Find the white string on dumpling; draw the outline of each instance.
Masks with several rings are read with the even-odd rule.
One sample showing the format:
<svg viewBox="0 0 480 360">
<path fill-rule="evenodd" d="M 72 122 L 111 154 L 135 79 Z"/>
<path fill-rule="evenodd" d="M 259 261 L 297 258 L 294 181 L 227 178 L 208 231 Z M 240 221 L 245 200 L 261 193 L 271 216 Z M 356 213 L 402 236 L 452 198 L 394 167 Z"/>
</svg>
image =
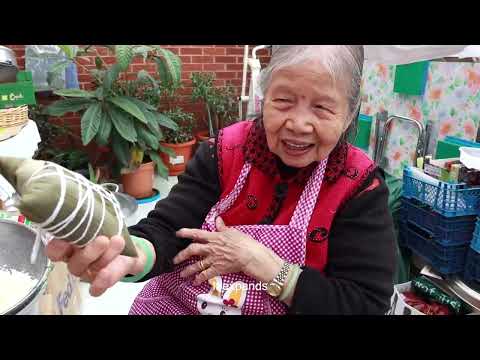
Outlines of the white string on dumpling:
<svg viewBox="0 0 480 360">
<path fill-rule="evenodd" d="M 40 228 L 33 247 L 31 257 L 31 262 L 35 263 L 40 246 L 40 241 L 47 245 L 52 238 L 64 239 L 70 236 L 80 228 L 88 217 L 88 220 L 84 231 L 80 237 L 71 243 L 76 244 L 80 242 L 84 239 L 91 227 L 95 209 L 95 195 L 98 195 L 102 204 L 102 215 L 98 226 L 91 238 L 86 241 L 81 247 L 85 246 L 97 237 L 103 225 L 105 219 L 107 202 L 112 204 L 118 224 L 117 235 L 121 235 L 123 229 L 124 221 L 123 215 L 118 201 L 114 194 L 106 190 L 102 187 L 91 182 L 81 175 L 66 169 L 54 163 L 49 162 L 45 162 L 45 166 L 37 170 L 26 182 L 25 186 L 35 180 L 48 177 L 58 177 L 60 181 L 60 197 L 52 213 L 44 222 L 36 225 Z M 64 204 L 66 196 L 67 180 L 77 183 L 78 195 L 78 201 L 74 210 L 63 220 L 54 225 L 51 225 L 57 218 Z M 59 235 L 61 231 L 68 227 L 77 216 L 78 213 L 83 207 L 85 203 L 86 208 L 82 218 L 70 232 L 61 236 Z"/>
</svg>

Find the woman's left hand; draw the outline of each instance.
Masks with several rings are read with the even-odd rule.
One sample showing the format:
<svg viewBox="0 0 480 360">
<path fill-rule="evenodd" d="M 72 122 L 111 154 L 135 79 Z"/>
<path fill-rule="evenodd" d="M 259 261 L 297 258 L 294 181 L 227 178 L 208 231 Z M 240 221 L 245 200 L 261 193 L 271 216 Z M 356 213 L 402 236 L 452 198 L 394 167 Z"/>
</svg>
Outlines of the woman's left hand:
<svg viewBox="0 0 480 360">
<path fill-rule="evenodd" d="M 178 237 L 187 238 L 193 241 L 187 248 L 177 254 L 173 261 L 175 265 L 181 263 L 194 256 L 198 256 L 203 259 L 187 267 L 181 273 L 181 277 L 189 277 L 196 274 L 193 284 L 198 285 L 216 276 L 224 274 L 241 272 L 262 282 L 271 282 L 281 269 L 283 262 L 274 252 L 248 235 L 225 225 L 219 216 L 216 220 L 217 233 L 196 229 L 182 229 L 177 232 Z"/>
</svg>

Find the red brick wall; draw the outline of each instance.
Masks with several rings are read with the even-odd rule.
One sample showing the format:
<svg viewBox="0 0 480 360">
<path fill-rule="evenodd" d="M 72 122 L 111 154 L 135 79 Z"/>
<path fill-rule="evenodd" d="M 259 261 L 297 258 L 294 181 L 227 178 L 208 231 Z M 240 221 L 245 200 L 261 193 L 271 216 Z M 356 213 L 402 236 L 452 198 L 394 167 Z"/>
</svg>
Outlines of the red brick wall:
<svg viewBox="0 0 480 360">
<path fill-rule="evenodd" d="M 183 98 L 183 102 L 186 107 L 190 107 L 192 110 L 199 111 L 199 105 L 194 106 L 190 105 L 189 96 L 192 90 L 191 85 L 190 76 L 192 72 L 214 72 L 217 78 L 216 83 L 217 86 L 225 86 L 227 81 L 231 83 L 236 87 L 239 95 L 241 90 L 243 62 L 244 45 L 162 45 L 166 48 L 180 56 L 183 64 L 182 78 L 184 88 L 181 93 Z M 81 88 L 88 89 L 91 87 L 91 77 L 88 72 L 89 69 L 95 68 L 94 56 L 79 58 L 79 63 L 85 67 L 79 66 L 78 71 Z M 142 57 L 137 57 L 127 71 L 128 78 L 134 78 L 137 72 L 143 69 L 155 74 L 156 65 L 151 62 L 145 62 Z M 17 60 L 20 67 L 24 69 L 25 63 L 25 45 L 6 45 L 14 50 L 17 56 Z M 105 48 L 100 47 L 96 49 L 106 64 L 114 63 L 115 59 L 112 53 Z M 260 60 L 265 64 L 268 60 L 268 53 L 263 49 L 259 54 Z"/>
<path fill-rule="evenodd" d="M 184 110 L 195 113 L 199 127 L 204 127 L 201 119 L 205 116 L 203 106 L 199 104 L 191 104 L 190 95 L 192 91 L 190 76 L 192 72 L 215 72 L 217 86 L 225 86 L 227 81 L 236 87 L 238 96 L 241 91 L 243 64 L 244 45 L 161 45 L 179 55 L 182 61 L 182 83 L 184 87 L 181 91 L 180 104 Z M 83 66 L 78 66 L 78 75 L 81 88 L 90 89 L 92 85 L 89 70 L 95 68 L 95 55 L 83 57 L 77 61 Z M 144 61 L 143 57 L 137 57 L 128 69 L 127 77 L 135 78 L 138 71 L 144 69 L 153 74 L 155 73 L 156 67 L 154 63 Z M 80 134 L 79 114 L 67 114 L 61 118 L 51 118 L 56 124 L 68 126 L 78 134 Z M 24 69 L 25 63 L 25 45 L 5 45 L 15 51 L 19 67 Z M 107 48 L 99 47 L 95 49 L 107 65 L 115 62 L 114 56 Z M 262 50 L 257 54 L 264 65 L 269 60 L 267 50 Z M 56 98 L 38 98 L 38 102 L 44 104 L 49 103 Z"/>
</svg>

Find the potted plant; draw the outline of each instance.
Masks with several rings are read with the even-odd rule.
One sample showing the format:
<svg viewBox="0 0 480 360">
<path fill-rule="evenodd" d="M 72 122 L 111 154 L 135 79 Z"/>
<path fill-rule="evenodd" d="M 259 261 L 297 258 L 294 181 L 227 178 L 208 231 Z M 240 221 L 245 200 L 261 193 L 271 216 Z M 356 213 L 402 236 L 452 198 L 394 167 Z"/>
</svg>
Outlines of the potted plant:
<svg viewBox="0 0 480 360">
<path fill-rule="evenodd" d="M 215 73 L 192 73 L 191 78 L 193 87 L 191 99 L 194 102 L 202 101 L 205 107 L 206 113 L 206 123 L 208 130 L 197 133 L 197 138 L 199 142 L 204 141 L 209 138 L 215 137 L 220 129 L 232 123 L 236 108 L 235 90 L 229 83 L 226 87 L 214 87 Z"/>
<path fill-rule="evenodd" d="M 157 111 L 156 107 L 134 96 L 147 81 L 155 85 L 155 80 L 145 72 L 138 72 L 136 81 L 127 81 L 125 72 L 135 56 L 141 55 L 156 62 L 159 75 L 171 83 L 180 83 L 181 65 L 179 57 L 171 52 L 157 46 L 131 45 L 115 45 L 116 63 L 107 68 L 98 56 L 96 63 L 97 67 L 92 73 L 97 88 L 91 91 L 72 89 L 59 90 L 54 93 L 65 98 L 54 103 L 46 108 L 46 113 L 53 116 L 61 116 L 69 112 L 82 112 L 81 125 L 82 144 L 86 146 L 93 141 L 100 146 L 108 146 L 113 151 L 112 166 L 116 165 L 116 172 L 120 175 L 125 192 L 137 198 L 152 196 L 153 190 L 154 166 L 156 166 L 158 174 L 164 178 L 168 177 L 168 170 L 162 161 L 159 152 L 165 151 L 174 157 L 172 150 L 159 146 L 163 136 L 162 129 L 178 130 L 178 125 L 164 114 Z"/>
<path fill-rule="evenodd" d="M 190 77 L 193 86 L 191 98 L 192 98 L 192 102 L 202 101 L 205 107 L 206 117 L 204 121 L 207 126 L 208 130 L 201 131 L 196 134 L 197 140 L 200 142 L 204 141 L 210 137 L 214 137 L 216 132 L 214 117 L 212 106 L 212 100 L 214 93 L 214 89 L 215 73 L 200 73 L 192 73 Z"/>
<path fill-rule="evenodd" d="M 214 111 L 217 117 L 218 125 L 217 124 L 218 130 L 233 124 L 238 118 L 238 97 L 235 90 L 234 86 L 230 83 L 227 82 L 226 86 L 217 88 L 216 89 L 213 105 Z"/>
<path fill-rule="evenodd" d="M 167 116 L 179 126 L 177 130 L 166 129 L 164 132 L 165 138 L 161 144 L 163 148 L 168 148 L 175 152 L 175 156 L 171 156 L 164 152 L 161 155 L 162 159 L 169 169 L 169 176 L 176 176 L 184 172 L 186 167 L 187 162 L 191 159 L 193 152 L 193 148 L 196 142 L 193 130 L 195 122 L 193 114 L 185 112 L 179 107 L 168 111 L 164 114 Z"/>
<path fill-rule="evenodd" d="M 169 171 L 169 176 L 177 176 L 185 171 L 186 165 L 192 156 L 196 140 L 193 131 L 195 124 L 195 120 L 192 113 L 188 113 L 182 110 L 178 103 L 178 90 L 182 87 L 181 83 L 174 83 L 167 81 L 160 81 L 156 87 L 152 87 L 145 89 L 142 94 L 142 99 L 147 102 L 157 107 L 161 107 L 164 114 L 177 124 L 178 130 L 165 129 L 164 134 L 164 139 L 159 146 L 163 149 L 168 149 L 174 152 L 174 156 L 170 155 L 164 151 L 160 154 Z"/>
</svg>

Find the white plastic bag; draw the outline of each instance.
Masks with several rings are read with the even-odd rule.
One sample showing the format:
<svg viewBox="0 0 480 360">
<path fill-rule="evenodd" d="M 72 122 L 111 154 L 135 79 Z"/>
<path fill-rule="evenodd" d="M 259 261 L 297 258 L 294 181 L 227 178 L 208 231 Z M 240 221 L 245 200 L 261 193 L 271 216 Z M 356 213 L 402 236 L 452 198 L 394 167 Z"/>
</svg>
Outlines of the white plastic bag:
<svg viewBox="0 0 480 360">
<path fill-rule="evenodd" d="M 31 71 L 34 84 L 36 91 L 42 91 L 54 89 L 65 88 L 65 72 L 61 72 L 50 81 L 49 76 L 54 65 L 62 61 L 66 61 L 66 57 L 62 50 L 57 45 L 26 45 L 25 54 L 25 67 L 27 71 Z"/>
</svg>

